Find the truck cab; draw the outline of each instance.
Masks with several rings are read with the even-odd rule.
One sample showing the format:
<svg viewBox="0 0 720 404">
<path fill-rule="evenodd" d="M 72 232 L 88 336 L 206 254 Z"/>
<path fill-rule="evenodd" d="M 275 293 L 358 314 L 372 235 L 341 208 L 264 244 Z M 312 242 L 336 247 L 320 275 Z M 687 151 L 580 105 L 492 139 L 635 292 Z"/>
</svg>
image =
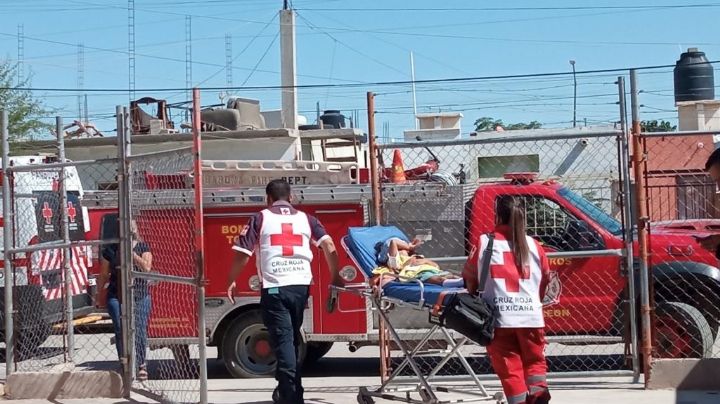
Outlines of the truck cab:
<svg viewBox="0 0 720 404">
<path fill-rule="evenodd" d="M 583 335 L 614 335 L 623 329 L 624 316 L 628 273 L 622 253 L 625 246 L 622 224 L 586 198 L 555 181 L 538 181 L 536 175 L 527 173 L 505 175 L 507 182 L 480 185 L 468 203 L 467 240 L 469 245 L 476 243 L 480 235 L 493 230 L 495 202 L 503 195 L 514 195 L 523 200 L 526 208 L 528 234 L 539 240 L 548 253 L 589 252 L 571 257 L 550 257 L 551 277 L 546 294 L 544 311 L 548 335 L 560 336 Z M 666 223 L 651 232 L 650 240 L 651 276 L 654 280 L 657 325 L 657 354 L 661 357 L 703 357 L 711 353 L 713 340 L 717 334 L 720 302 L 710 301 L 720 288 L 720 272 L 717 267 L 717 259 L 710 253 L 702 249 L 690 235 L 700 233 L 696 230 L 689 232 Z M 702 343 L 685 345 L 683 350 L 674 345 L 678 338 Z M 716 293 L 693 293 L 707 288 Z M 637 239 L 632 250 L 637 254 Z"/>
</svg>

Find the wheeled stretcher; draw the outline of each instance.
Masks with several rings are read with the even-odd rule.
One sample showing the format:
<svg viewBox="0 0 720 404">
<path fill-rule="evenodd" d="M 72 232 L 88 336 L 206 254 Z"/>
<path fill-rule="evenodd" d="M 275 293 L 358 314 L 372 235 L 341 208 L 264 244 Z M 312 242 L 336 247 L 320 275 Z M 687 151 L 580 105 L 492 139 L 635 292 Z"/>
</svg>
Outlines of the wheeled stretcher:
<svg viewBox="0 0 720 404">
<path fill-rule="evenodd" d="M 336 299 L 340 291 L 359 294 L 367 298 L 372 308 L 380 317 L 380 334 L 381 362 L 386 364 L 389 357 L 389 347 L 393 344 L 399 348 L 403 356 L 401 363 L 395 368 L 383 373 L 383 383 L 377 388 L 361 387 L 358 396 L 358 402 L 362 404 L 374 403 L 373 397 L 412 403 L 460 403 L 484 401 L 499 403 L 503 401 L 503 393 L 489 394 L 460 350 L 469 340 L 465 337 L 458 337 L 441 325 L 437 318 L 455 293 L 466 292 L 461 288 L 448 288 L 432 284 L 426 284 L 416 279 L 403 278 L 391 273 L 373 276 L 373 270 L 378 267 L 376 245 L 394 237 L 409 242 L 406 235 L 395 226 L 351 227 L 341 243 L 356 265 L 365 275 L 367 282 L 332 289 L 331 299 Z M 419 341 L 404 341 L 393 324 L 389 313 L 399 307 L 407 307 L 428 313 L 428 326 Z M 454 358 L 460 363 L 472 381 L 472 386 L 442 385 L 438 374 Z M 433 356 L 439 361 L 426 373 L 417 362 L 419 358 Z M 462 394 L 462 398 L 439 399 L 438 393 L 452 393 L 453 398 Z M 447 345 L 445 349 L 432 349 L 439 338 Z M 408 368 L 413 372 L 412 380 L 401 376 Z"/>
</svg>

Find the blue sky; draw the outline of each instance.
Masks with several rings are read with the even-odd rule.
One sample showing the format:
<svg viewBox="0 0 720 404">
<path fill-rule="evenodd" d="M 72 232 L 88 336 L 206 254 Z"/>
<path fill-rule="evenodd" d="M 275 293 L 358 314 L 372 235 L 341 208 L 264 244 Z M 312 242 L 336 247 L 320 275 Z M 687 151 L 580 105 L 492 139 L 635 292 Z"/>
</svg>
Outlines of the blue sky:
<svg viewBox="0 0 720 404">
<path fill-rule="evenodd" d="M 297 11 L 298 84 L 334 84 L 409 80 L 410 74 L 409 52 L 414 51 L 417 80 L 571 71 L 569 60 L 577 60 L 577 71 L 673 64 L 684 49 L 697 45 L 712 60 L 720 60 L 720 2 L 667 0 L 585 1 L 402 1 L 294 0 Z M 281 0 L 136 0 L 136 96 L 151 96 L 175 102 L 185 100 L 184 92 L 148 92 L 141 89 L 185 88 L 185 15 L 192 15 L 192 84 L 209 87 L 225 86 L 225 34 L 233 37 L 233 85 L 238 86 L 279 86 L 279 50 L 277 13 L 282 4 Z M 77 43 L 85 46 L 84 87 L 90 89 L 124 89 L 128 87 L 127 0 L 1 0 L 0 11 L 4 23 L 0 29 L 0 56 L 17 59 L 17 24 L 24 25 L 24 53 L 26 74 L 32 74 L 33 88 L 77 88 Z M 572 118 L 572 76 L 418 85 L 417 99 L 419 112 L 456 110 L 464 113 L 463 130 L 469 132 L 476 117 L 491 116 L 509 122 L 537 120 L 549 127 L 568 127 Z M 355 88 L 301 89 L 299 93 L 300 110 L 313 121 L 316 101 L 323 108 L 360 111 L 361 127 L 365 126 L 365 91 L 376 91 L 377 127 L 388 121 L 391 137 L 401 137 L 402 130 L 413 126 L 410 85 L 369 86 Z M 578 76 L 578 119 L 591 125 L 617 121 L 615 73 Z M 674 119 L 671 69 L 642 72 L 640 80 L 643 119 Z M 87 93 L 91 119 L 103 130 L 114 129 L 113 106 L 127 103 L 127 93 Z M 76 94 L 41 91 L 35 93 L 68 120 L 77 116 Z M 259 99 L 263 110 L 279 108 L 280 90 L 236 90 L 236 95 Z M 605 9 L 562 9 L 566 7 L 688 5 L 709 4 L 715 7 Z M 203 92 L 203 104 L 218 103 L 218 92 Z M 522 7 L 547 7 L 551 10 L 517 10 Z"/>
</svg>

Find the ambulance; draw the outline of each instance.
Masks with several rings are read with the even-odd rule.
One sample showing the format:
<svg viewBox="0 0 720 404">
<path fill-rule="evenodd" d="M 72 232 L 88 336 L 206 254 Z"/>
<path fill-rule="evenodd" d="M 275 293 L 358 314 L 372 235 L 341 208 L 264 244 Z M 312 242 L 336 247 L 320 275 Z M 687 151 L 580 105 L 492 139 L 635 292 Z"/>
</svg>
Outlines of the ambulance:
<svg viewBox="0 0 720 404">
<path fill-rule="evenodd" d="M 30 355 L 40 347 L 51 333 L 53 327 L 66 321 L 66 296 L 65 273 L 63 266 L 63 249 L 52 248 L 53 244 L 62 242 L 61 209 L 58 189 L 60 169 L 43 169 L 42 165 L 55 162 L 56 158 L 49 156 L 12 156 L 9 162 L 10 166 L 34 166 L 29 170 L 21 170 L 8 177 L 0 172 L 2 181 L 9 181 L 10 197 L 14 212 L 12 224 L 5 220 L 5 211 L 0 218 L 0 226 L 13 226 L 13 239 L 10 243 L 16 250 L 35 245 L 48 245 L 47 249 L 25 253 L 18 253 L 11 257 L 13 270 L 14 330 L 16 351 L 22 356 Z M 92 263 L 92 249 L 88 246 L 75 246 L 69 249 L 68 263 L 71 272 L 70 289 L 73 306 L 73 320 L 87 315 L 93 311 L 92 292 L 93 286 L 87 272 Z M 66 210 L 71 241 L 83 241 L 90 228 L 87 209 L 82 206 L 83 191 L 76 167 L 65 167 L 65 184 L 68 194 Z M 0 292 L 5 293 L 5 271 L 0 271 Z M 3 261 L 7 258 L 3 247 L 0 257 Z M 0 307 L 4 314 L 4 299 L 0 299 Z M 4 339 L 4 321 L 0 325 Z M 5 241 L 1 231 L 0 240 Z"/>
</svg>

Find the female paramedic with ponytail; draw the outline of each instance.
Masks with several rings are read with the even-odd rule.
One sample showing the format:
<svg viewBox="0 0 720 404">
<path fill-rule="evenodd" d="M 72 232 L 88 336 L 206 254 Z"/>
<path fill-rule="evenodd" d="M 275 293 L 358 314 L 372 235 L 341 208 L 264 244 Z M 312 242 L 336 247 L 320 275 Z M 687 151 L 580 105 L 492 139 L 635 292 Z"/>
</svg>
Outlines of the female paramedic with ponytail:
<svg viewBox="0 0 720 404">
<path fill-rule="evenodd" d="M 501 381 L 508 404 L 543 404 L 551 401 L 546 379 L 547 367 L 544 354 L 545 340 L 542 301 L 548 278 L 549 264 L 545 252 L 538 242 L 525 234 L 525 212 L 521 199 L 510 196 L 501 196 L 497 202 L 496 211 L 496 227 L 493 233 L 481 236 L 477 246 L 473 249 L 464 271 L 465 285 L 473 296 L 481 289 L 483 299 L 495 308 L 496 322 L 494 337 L 487 349 L 493 368 Z M 479 273 L 482 268 L 482 256 L 490 241 L 492 245 L 492 254 L 485 285 L 478 285 Z"/>
</svg>

